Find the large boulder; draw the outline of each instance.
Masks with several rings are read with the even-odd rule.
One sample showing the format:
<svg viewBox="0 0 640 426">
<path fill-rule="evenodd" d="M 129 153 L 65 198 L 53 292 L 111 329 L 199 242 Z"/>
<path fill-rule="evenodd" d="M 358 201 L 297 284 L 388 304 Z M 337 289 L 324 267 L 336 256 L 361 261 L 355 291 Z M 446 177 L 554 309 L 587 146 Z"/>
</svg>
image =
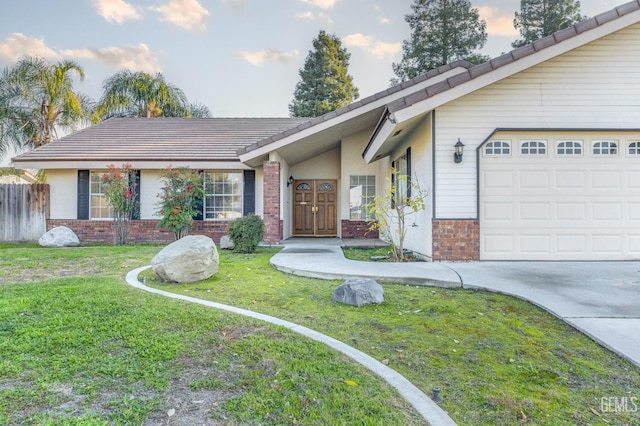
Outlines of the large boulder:
<svg viewBox="0 0 640 426">
<path fill-rule="evenodd" d="M 333 297 L 333 301 L 359 307 L 369 304 L 381 304 L 384 300 L 384 291 L 382 286 L 373 279 L 365 278 L 352 278 L 344 281 L 342 285 L 334 290 Z"/>
<path fill-rule="evenodd" d="M 58 226 L 48 231 L 39 238 L 39 245 L 43 247 L 59 247 L 78 246 L 80 243 L 76 234 L 69 228 L 65 226 Z"/>
<path fill-rule="evenodd" d="M 170 244 L 161 250 L 152 260 L 152 269 L 162 280 L 171 282 L 186 283 L 200 281 L 209 278 L 218 272 L 219 262 L 219 255 L 213 240 L 208 237 L 200 235 L 194 235 L 192 236 L 186 236 Z"/>
</svg>

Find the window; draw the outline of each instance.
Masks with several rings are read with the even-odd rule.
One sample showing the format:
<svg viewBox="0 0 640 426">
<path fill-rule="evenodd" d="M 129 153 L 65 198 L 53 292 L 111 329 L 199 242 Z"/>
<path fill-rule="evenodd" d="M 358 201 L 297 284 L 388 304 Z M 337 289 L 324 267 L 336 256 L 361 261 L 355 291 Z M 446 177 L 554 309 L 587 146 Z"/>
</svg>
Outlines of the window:
<svg viewBox="0 0 640 426">
<path fill-rule="evenodd" d="M 104 194 L 103 181 L 102 176 L 107 171 L 90 171 L 90 192 L 89 196 L 90 204 L 90 219 L 112 219 L 114 215 L 113 210 L 109 204 Z"/>
<path fill-rule="evenodd" d="M 631 155 L 640 155 L 640 142 L 630 142 L 629 145 L 628 154 Z"/>
<path fill-rule="evenodd" d="M 485 155 L 510 155 L 510 141 L 493 141 L 486 143 L 484 151 Z"/>
<path fill-rule="evenodd" d="M 521 155 L 546 155 L 546 141 L 522 141 L 521 146 Z"/>
<path fill-rule="evenodd" d="M 204 173 L 204 219 L 232 219 L 242 217 L 243 211 L 242 201 L 243 197 L 242 189 L 243 183 L 243 172 L 231 172 L 209 171 Z"/>
<path fill-rule="evenodd" d="M 582 155 L 582 141 L 559 141 L 557 144 L 557 155 Z"/>
<path fill-rule="evenodd" d="M 367 205 L 374 200 L 375 194 L 375 176 L 369 175 L 364 175 L 360 176 L 350 176 L 350 220 L 370 220 L 371 216 L 366 211 Z"/>
<path fill-rule="evenodd" d="M 593 143 L 593 155 L 617 155 L 618 149 L 617 142 L 611 141 L 599 141 Z"/>
<path fill-rule="evenodd" d="M 409 146 L 404 154 L 397 158 L 392 164 L 394 172 L 392 176 L 392 183 L 395 187 L 396 192 L 393 201 L 399 205 L 403 205 L 405 199 L 411 197 L 411 149 Z"/>
</svg>

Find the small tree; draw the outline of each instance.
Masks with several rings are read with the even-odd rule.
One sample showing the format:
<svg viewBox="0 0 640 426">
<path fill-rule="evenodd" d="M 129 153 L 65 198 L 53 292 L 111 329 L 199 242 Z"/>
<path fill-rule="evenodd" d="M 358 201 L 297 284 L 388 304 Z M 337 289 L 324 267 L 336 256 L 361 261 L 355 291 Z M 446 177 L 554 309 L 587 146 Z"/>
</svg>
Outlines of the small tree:
<svg viewBox="0 0 640 426">
<path fill-rule="evenodd" d="M 229 224 L 228 233 L 234 244 L 234 249 L 241 253 L 254 253 L 258 245 L 262 240 L 264 229 L 264 224 L 262 219 L 256 215 L 248 215 L 245 217 L 236 219 Z"/>
<path fill-rule="evenodd" d="M 375 217 L 374 221 L 369 222 L 369 230 L 378 231 L 381 238 L 389 243 L 394 261 L 405 261 L 404 248 L 404 243 L 407 231 L 407 223 L 410 217 L 421 210 L 425 210 L 428 191 L 421 188 L 418 182 L 411 181 L 407 175 L 401 175 L 392 170 L 395 179 L 388 184 L 383 195 L 378 194 L 365 206 L 370 217 Z M 400 188 L 406 190 L 399 193 Z"/>
<path fill-rule="evenodd" d="M 520 5 L 520 12 L 515 12 L 514 27 L 519 31 L 522 38 L 513 42 L 512 45 L 515 48 L 523 46 L 568 27 L 587 18 L 580 13 L 580 2 L 576 0 L 521 0 Z"/>
<path fill-rule="evenodd" d="M 161 176 L 164 182 L 162 192 L 159 196 L 161 200 L 159 204 L 160 208 L 159 214 L 163 217 L 157 225 L 173 232 L 176 240 L 188 235 L 193 223 L 193 219 L 199 212 L 198 206 L 202 200 L 203 192 L 202 177 L 197 171 L 187 168 L 175 168 L 169 167 L 163 171 Z"/>
<path fill-rule="evenodd" d="M 125 163 L 119 168 L 112 164 L 106 167 L 109 170 L 102 175 L 103 191 L 105 197 L 113 210 L 113 220 L 114 244 L 119 245 L 127 244 L 129 232 L 129 223 L 134 217 L 139 205 L 136 174 L 130 163 Z"/>
</svg>

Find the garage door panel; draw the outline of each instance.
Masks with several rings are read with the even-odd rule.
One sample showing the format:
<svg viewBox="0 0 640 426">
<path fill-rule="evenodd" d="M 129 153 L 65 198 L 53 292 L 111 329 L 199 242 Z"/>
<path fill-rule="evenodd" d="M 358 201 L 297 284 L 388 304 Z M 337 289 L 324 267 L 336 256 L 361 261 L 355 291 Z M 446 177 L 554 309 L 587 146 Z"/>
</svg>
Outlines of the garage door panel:
<svg viewBox="0 0 640 426">
<path fill-rule="evenodd" d="M 481 260 L 640 260 L 640 156 L 630 157 L 622 149 L 616 157 L 592 156 L 586 136 L 584 150 L 580 156 L 557 156 L 550 142 L 546 156 L 519 155 L 515 141 L 511 156 L 481 156 L 479 181 L 480 256 Z"/>
</svg>

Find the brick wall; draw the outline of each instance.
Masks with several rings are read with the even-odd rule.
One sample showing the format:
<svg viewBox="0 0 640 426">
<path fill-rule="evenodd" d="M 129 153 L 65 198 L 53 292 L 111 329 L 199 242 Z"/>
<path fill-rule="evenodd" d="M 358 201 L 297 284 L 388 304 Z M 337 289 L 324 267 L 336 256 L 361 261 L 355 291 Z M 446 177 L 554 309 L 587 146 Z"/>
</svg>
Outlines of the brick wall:
<svg viewBox="0 0 640 426">
<path fill-rule="evenodd" d="M 47 220 L 47 231 L 58 226 L 66 226 L 75 232 L 82 244 L 90 244 L 94 243 L 109 244 L 114 244 L 114 237 L 112 229 L 113 221 L 103 220 Z M 166 243 L 174 241 L 174 233 L 157 227 L 158 220 L 134 220 L 130 222 L 129 235 L 129 242 L 134 243 Z M 227 234 L 228 226 L 228 221 L 195 221 L 192 229 L 190 235 L 205 235 L 210 237 L 218 244 L 221 237 Z"/>
<path fill-rule="evenodd" d="M 265 231 L 263 237 L 263 242 L 272 244 L 280 242 L 283 238 L 281 217 L 280 210 L 280 162 L 266 161 L 263 164 L 263 219 L 265 227 Z"/>
<path fill-rule="evenodd" d="M 478 220 L 439 220 L 435 219 L 432 221 L 433 239 L 433 261 L 472 261 L 479 260 L 479 224 Z"/>
<path fill-rule="evenodd" d="M 369 231 L 369 222 L 360 220 L 342 220 L 341 225 L 341 234 L 342 238 L 366 238 L 375 239 L 379 237 L 379 233 L 377 230 L 373 231 Z"/>
</svg>

